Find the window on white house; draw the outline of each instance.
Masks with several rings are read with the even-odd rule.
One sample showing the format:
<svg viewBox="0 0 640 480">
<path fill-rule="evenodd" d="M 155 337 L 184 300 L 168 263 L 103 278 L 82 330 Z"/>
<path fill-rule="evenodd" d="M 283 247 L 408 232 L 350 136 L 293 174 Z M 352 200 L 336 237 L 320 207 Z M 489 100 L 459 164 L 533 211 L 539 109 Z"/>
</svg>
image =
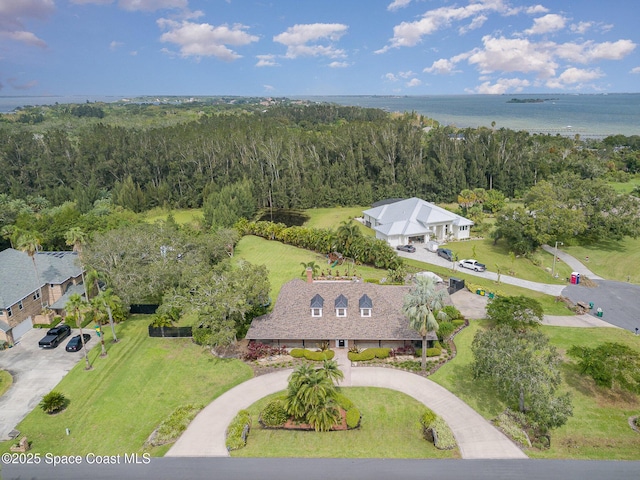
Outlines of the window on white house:
<svg viewBox="0 0 640 480">
<path fill-rule="evenodd" d="M 40 291 L 38 290 L 34 293 L 33 298 L 34 300 L 38 300 L 40 297 Z"/>
<path fill-rule="evenodd" d="M 13 314 L 11 307 L 9 307 L 6 309 L 7 315 L 7 317 L 11 317 Z"/>
<path fill-rule="evenodd" d="M 336 311 L 336 316 L 339 317 L 346 317 L 347 315 L 347 309 L 345 308 L 337 308 Z"/>
<path fill-rule="evenodd" d="M 322 317 L 322 308 L 312 308 L 311 311 L 312 317 Z"/>
<path fill-rule="evenodd" d="M 371 317 L 371 309 L 369 308 L 363 308 L 359 311 L 361 311 L 361 317 Z"/>
<path fill-rule="evenodd" d="M 21 300 L 20 302 L 19 300 L 18 305 L 19 310 L 22 310 L 23 308 L 23 304 Z"/>
</svg>

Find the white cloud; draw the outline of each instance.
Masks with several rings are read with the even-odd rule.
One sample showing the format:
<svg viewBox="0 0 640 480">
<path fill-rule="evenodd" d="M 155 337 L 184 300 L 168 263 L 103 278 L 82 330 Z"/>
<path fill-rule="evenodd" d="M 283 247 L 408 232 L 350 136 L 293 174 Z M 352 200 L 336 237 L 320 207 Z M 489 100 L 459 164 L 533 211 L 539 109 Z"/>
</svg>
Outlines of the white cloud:
<svg viewBox="0 0 640 480">
<path fill-rule="evenodd" d="M 178 22 L 170 19 L 162 18 L 156 21 L 160 28 L 167 31 L 161 35 L 160 41 L 179 45 L 181 57 L 203 57 L 212 56 L 225 61 L 232 61 L 242 57 L 226 45 L 243 46 L 258 41 L 259 37 L 246 33 L 248 27 L 239 24 L 214 26 L 206 23 L 199 24 L 187 21 Z"/>
<path fill-rule="evenodd" d="M 185 9 L 188 5 L 188 0 L 119 0 L 119 6 L 125 10 L 132 11 L 155 11 L 165 9 Z"/>
<path fill-rule="evenodd" d="M 585 64 L 602 60 L 619 60 L 625 57 L 635 50 L 637 44 L 630 40 L 626 39 L 622 39 L 615 42 L 608 42 L 596 43 L 592 41 L 587 41 L 580 44 L 571 42 L 563 44 L 557 45 L 555 52 L 560 58 L 573 62 Z"/>
<path fill-rule="evenodd" d="M 21 43 L 31 46 L 46 48 L 47 44 L 34 33 L 26 30 L 23 21 L 29 19 L 46 20 L 52 14 L 55 9 L 54 0 L 0 0 L 0 36 Z"/>
<path fill-rule="evenodd" d="M 548 43 L 533 43 L 526 39 L 509 39 L 502 37 L 497 38 L 489 36 L 483 37 L 484 48 L 474 50 L 468 57 L 468 63 L 477 65 L 481 73 L 489 73 L 497 71 L 510 72 L 533 73 L 543 78 L 554 76 L 558 65 L 553 58 L 553 49 L 549 47 L 556 44 Z"/>
<path fill-rule="evenodd" d="M 292 59 L 307 56 L 324 56 L 332 58 L 339 58 L 346 57 L 344 50 L 335 48 L 332 44 L 340 39 L 348 30 L 348 26 L 343 24 L 332 24 L 317 23 L 313 24 L 298 24 L 288 28 L 285 32 L 279 34 L 273 37 L 274 41 L 287 46 L 287 51 L 285 56 Z M 315 42 L 324 41 L 329 43 L 329 45 L 320 45 Z"/>
<path fill-rule="evenodd" d="M 387 10 L 392 11 L 394 11 L 398 9 L 403 8 L 407 6 L 411 3 L 411 0 L 395 0 L 390 4 L 388 5 Z"/>
<path fill-rule="evenodd" d="M 116 50 L 120 47 L 124 45 L 124 43 L 122 42 L 117 41 L 113 40 L 115 41 L 110 42 L 109 48 L 111 51 L 115 51 Z"/>
<path fill-rule="evenodd" d="M 433 62 L 431 66 L 424 69 L 423 71 L 427 73 L 437 74 L 442 75 L 447 75 L 452 74 L 457 71 L 455 70 L 456 64 L 452 61 L 448 59 L 440 59 Z"/>
<path fill-rule="evenodd" d="M 580 85 L 604 76 L 604 75 L 599 69 L 589 70 L 572 67 L 566 69 L 563 73 L 556 78 L 549 80 L 546 85 L 550 88 L 564 88 L 568 86 L 579 84 Z"/>
<path fill-rule="evenodd" d="M 389 81 L 394 82 L 398 81 L 398 79 L 396 75 L 392 73 L 387 73 L 382 77 Z"/>
<path fill-rule="evenodd" d="M 534 23 L 532 27 L 524 31 L 525 34 L 533 35 L 534 34 L 543 34 L 561 30 L 565 27 L 567 19 L 561 15 L 555 14 L 548 14 L 544 16 L 534 19 Z"/>
<path fill-rule="evenodd" d="M 345 68 L 349 66 L 350 64 L 347 62 L 341 62 L 336 61 L 329 63 L 328 67 L 329 66 L 331 68 Z"/>
<path fill-rule="evenodd" d="M 581 21 L 577 24 L 572 24 L 570 27 L 571 31 L 578 34 L 583 34 L 587 32 L 594 24 L 593 22 L 589 22 Z"/>
<path fill-rule="evenodd" d="M 264 55 L 258 55 L 255 57 L 259 60 L 258 61 L 255 66 L 258 67 L 270 67 L 279 66 L 275 59 L 275 55 L 270 54 L 266 54 Z"/>
<path fill-rule="evenodd" d="M 542 13 L 547 13 L 549 10 L 545 7 L 541 5 L 538 4 L 538 5 L 527 7 L 525 11 L 526 11 L 527 14 L 532 15 Z"/>
<path fill-rule="evenodd" d="M 268 92 L 276 90 L 275 89 L 275 87 L 271 85 L 266 84 L 264 85 L 263 86 L 264 90 Z"/>
<path fill-rule="evenodd" d="M 394 27 L 394 36 L 390 39 L 390 43 L 374 53 L 384 53 L 392 48 L 407 47 L 414 46 L 421 42 L 423 36 L 430 35 L 444 28 L 448 27 L 455 21 L 461 21 L 472 18 L 472 25 L 475 18 L 484 16 L 485 13 L 492 12 L 506 12 L 507 9 L 502 0 L 481 0 L 462 7 L 442 7 L 428 11 L 419 20 L 411 22 L 403 22 Z"/>
<path fill-rule="evenodd" d="M 408 87 L 416 87 L 421 85 L 422 83 L 419 79 L 415 78 L 413 78 L 405 85 Z"/>
<path fill-rule="evenodd" d="M 530 86 L 530 82 L 526 79 L 510 78 L 499 78 L 495 84 L 492 84 L 487 80 L 472 91 L 479 94 L 503 94 L 509 91 L 519 92 L 523 90 L 524 87 Z"/>
<path fill-rule="evenodd" d="M 638 74 L 640 74 L 640 65 L 639 67 L 635 67 L 631 69 L 629 73 Z"/>
<path fill-rule="evenodd" d="M 474 30 L 481 27 L 488 19 L 489 18 L 485 15 L 479 15 L 473 19 L 469 25 L 461 27 L 458 30 L 460 34 L 464 34 L 471 30 Z"/>
</svg>

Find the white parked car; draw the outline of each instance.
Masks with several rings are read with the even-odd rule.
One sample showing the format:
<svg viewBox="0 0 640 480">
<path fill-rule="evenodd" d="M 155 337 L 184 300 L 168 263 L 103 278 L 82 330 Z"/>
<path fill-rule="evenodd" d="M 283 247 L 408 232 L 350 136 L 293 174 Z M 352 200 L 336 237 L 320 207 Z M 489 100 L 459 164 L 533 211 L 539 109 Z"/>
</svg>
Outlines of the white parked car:
<svg viewBox="0 0 640 480">
<path fill-rule="evenodd" d="M 464 259 L 459 262 L 459 266 L 463 268 L 467 268 L 473 270 L 477 272 L 484 272 L 486 269 L 486 265 L 483 264 L 473 259 Z"/>
</svg>

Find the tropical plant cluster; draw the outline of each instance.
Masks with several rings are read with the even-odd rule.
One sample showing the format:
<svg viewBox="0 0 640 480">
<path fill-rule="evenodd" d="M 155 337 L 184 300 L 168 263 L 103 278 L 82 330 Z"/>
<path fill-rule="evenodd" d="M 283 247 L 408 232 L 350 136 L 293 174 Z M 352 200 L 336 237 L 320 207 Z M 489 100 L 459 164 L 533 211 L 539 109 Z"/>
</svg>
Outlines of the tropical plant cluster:
<svg viewBox="0 0 640 480">
<path fill-rule="evenodd" d="M 269 345 L 254 341 L 250 341 L 247 346 L 246 350 L 243 355 L 243 359 L 246 361 L 254 361 L 262 358 L 279 355 L 288 355 L 289 353 L 286 346 L 277 346 Z"/>
<path fill-rule="evenodd" d="M 240 410 L 227 428 L 226 445 L 228 451 L 240 449 L 245 446 L 251 427 L 251 414 L 246 410 Z"/>
<path fill-rule="evenodd" d="M 40 408 L 47 414 L 53 414 L 57 413 L 67 407 L 68 401 L 64 394 L 58 391 L 54 390 L 45 395 L 44 396 L 39 404 Z"/>
<path fill-rule="evenodd" d="M 317 362 L 321 362 L 327 360 L 332 360 L 335 355 L 335 351 L 329 349 L 316 351 L 308 349 L 294 348 L 288 353 L 294 358 L 304 358 L 311 361 Z"/>
<path fill-rule="evenodd" d="M 502 431 L 512 440 L 522 447 L 531 447 L 532 445 L 529 437 L 525 429 L 527 422 L 526 417 L 521 413 L 508 409 L 499 415 L 493 420 L 494 425 Z"/>
<path fill-rule="evenodd" d="M 324 254 L 336 251 L 340 252 L 344 257 L 351 258 L 356 262 L 373 265 L 379 268 L 396 269 L 402 264 L 402 260 L 386 241 L 373 237 L 361 235 L 359 231 L 349 226 L 350 233 L 339 228 L 337 232 L 329 229 L 322 229 L 294 226 L 288 227 L 284 224 L 264 221 L 252 222 L 243 219 L 236 223 L 235 227 L 240 235 L 254 235 L 271 240 L 276 240 L 286 244 L 315 251 Z"/>
<path fill-rule="evenodd" d="M 437 448 L 443 450 L 449 450 L 457 447 L 457 443 L 451 430 L 444 420 L 430 409 L 426 409 L 425 413 L 421 416 L 420 421 L 425 439 L 432 441 Z"/>
<path fill-rule="evenodd" d="M 178 407 L 172 412 L 170 416 L 161 423 L 155 431 L 150 442 L 150 446 L 157 446 L 175 442 L 185 430 L 202 408 L 202 405 L 189 404 Z"/>
</svg>

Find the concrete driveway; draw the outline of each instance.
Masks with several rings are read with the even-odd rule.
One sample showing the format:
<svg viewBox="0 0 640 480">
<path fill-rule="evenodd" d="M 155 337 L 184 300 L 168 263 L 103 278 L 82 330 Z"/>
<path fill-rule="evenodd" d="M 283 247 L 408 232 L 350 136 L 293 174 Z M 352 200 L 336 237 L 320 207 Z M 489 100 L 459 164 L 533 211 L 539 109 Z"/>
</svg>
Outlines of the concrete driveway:
<svg viewBox="0 0 640 480">
<path fill-rule="evenodd" d="M 73 329 L 71 336 L 64 340 L 61 345 L 54 349 L 48 350 L 43 350 L 38 347 L 38 341 L 46 335 L 46 329 L 34 329 L 25 334 L 13 348 L 0 352 L 0 368 L 9 372 L 13 377 L 13 383 L 9 390 L 0 398 L 0 440 L 10 439 L 9 434 L 26 415 L 38 405 L 44 395 L 50 392 L 60 381 L 83 357 L 83 352 L 76 352 L 70 353 L 65 351 L 66 344 L 70 338 L 80 333 L 78 329 Z M 92 337 L 86 348 L 92 348 L 98 345 L 95 334 L 92 329 L 83 329 L 83 333 L 89 333 Z"/>
</svg>

